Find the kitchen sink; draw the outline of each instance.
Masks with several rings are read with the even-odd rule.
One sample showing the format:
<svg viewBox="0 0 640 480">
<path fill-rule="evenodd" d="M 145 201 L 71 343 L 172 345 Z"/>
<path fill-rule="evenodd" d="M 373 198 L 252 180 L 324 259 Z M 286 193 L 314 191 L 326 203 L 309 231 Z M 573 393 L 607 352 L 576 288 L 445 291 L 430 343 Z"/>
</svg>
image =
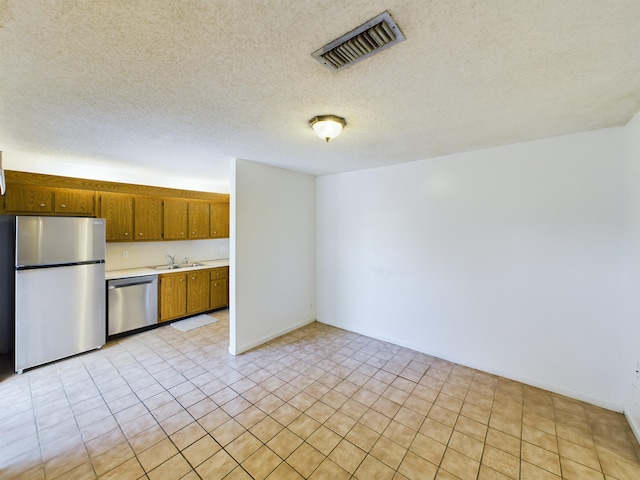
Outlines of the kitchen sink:
<svg viewBox="0 0 640 480">
<path fill-rule="evenodd" d="M 170 270 L 182 268 L 184 267 L 181 265 L 160 265 L 162 266 L 157 266 L 153 268 L 156 270 Z"/>
<path fill-rule="evenodd" d="M 201 263 L 195 262 L 191 263 L 183 264 L 163 265 L 162 265 L 154 267 L 155 270 L 171 270 L 183 268 L 199 267 L 204 266 L 206 265 Z"/>
</svg>

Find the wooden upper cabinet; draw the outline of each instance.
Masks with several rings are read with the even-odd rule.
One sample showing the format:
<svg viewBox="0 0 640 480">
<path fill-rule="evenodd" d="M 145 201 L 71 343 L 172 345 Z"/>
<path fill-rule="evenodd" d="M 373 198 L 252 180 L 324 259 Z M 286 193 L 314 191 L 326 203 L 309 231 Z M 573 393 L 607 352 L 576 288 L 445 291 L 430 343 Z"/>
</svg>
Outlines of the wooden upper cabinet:
<svg viewBox="0 0 640 480">
<path fill-rule="evenodd" d="M 4 199 L 5 212 L 10 213 L 51 213 L 53 205 L 53 191 L 50 189 L 24 186 L 8 186 Z"/>
<path fill-rule="evenodd" d="M 133 196 L 127 194 L 109 193 L 101 193 L 100 198 L 100 217 L 106 219 L 106 241 L 122 241 L 133 240 L 133 227 L 134 201 Z"/>
<path fill-rule="evenodd" d="M 163 199 L 159 197 L 150 197 L 111 193 L 101 193 L 100 216 L 107 219 L 107 241 L 200 239 L 211 238 L 210 224 L 212 219 L 209 202 L 177 199 Z M 214 218 L 225 217 L 223 211 Z M 228 222 L 225 230 L 228 237 Z"/>
<path fill-rule="evenodd" d="M 171 199 L 164 199 L 164 240 L 191 239 L 218 238 L 229 238 L 229 202 L 213 203 L 191 200 Z"/>
<path fill-rule="evenodd" d="M 135 240 L 161 240 L 163 237 L 163 224 L 162 201 L 159 197 L 144 197 L 136 196 L 134 199 L 134 210 Z"/>
<path fill-rule="evenodd" d="M 0 214 L 27 215 L 46 215 L 100 217 L 106 219 L 106 240 L 110 242 L 129 241 L 146 241 L 229 238 L 229 194 L 192 191 L 103 181 L 10 171 L 5 171 L 8 191 L 0 199 Z"/>
<path fill-rule="evenodd" d="M 159 276 L 159 321 L 165 321 L 185 316 L 187 313 L 187 272 L 181 272 L 177 273 L 163 274 Z"/>
<path fill-rule="evenodd" d="M 164 240 L 175 240 L 188 238 L 188 223 L 189 205 L 187 200 L 173 199 L 164 199 Z"/>
<path fill-rule="evenodd" d="M 39 214 L 46 215 L 72 215 L 95 216 L 95 191 L 23 186 L 11 185 L 7 190 L 4 210 L 8 213 Z"/>
<path fill-rule="evenodd" d="M 209 238 L 209 229 L 210 221 L 209 204 L 208 202 L 194 201 L 189 201 L 188 235 L 190 239 L 199 238 Z"/>
<path fill-rule="evenodd" d="M 228 238 L 229 236 L 230 204 L 227 201 L 222 203 L 216 203 L 210 204 L 210 238 Z"/>
<path fill-rule="evenodd" d="M 57 214 L 73 214 L 91 216 L 95 216 L 95 193 L 92 191 L 63 189 L 65 190 L 56 190 L 54 194 L 55 199 L 54 206 L 54 212 Z"/>
</svg>

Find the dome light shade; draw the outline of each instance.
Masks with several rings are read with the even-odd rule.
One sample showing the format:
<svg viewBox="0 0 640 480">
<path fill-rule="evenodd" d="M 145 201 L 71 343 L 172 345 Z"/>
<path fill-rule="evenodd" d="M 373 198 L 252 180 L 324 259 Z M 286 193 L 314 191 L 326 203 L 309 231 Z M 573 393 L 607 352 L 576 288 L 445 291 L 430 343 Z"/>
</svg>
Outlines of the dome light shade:
<svg viewBox="0 0 640 480">
<path fill-rule="evenodd" d="M 317 136 L 326 140 L 327 142 L 336 137 L 341 133 L 343 128 L 346 124 L 346 122 L 344 118 L 333 115 L 320 115 L 312 118 L 309 122 L 309 124 L 313 129 Z"/>
</svg>

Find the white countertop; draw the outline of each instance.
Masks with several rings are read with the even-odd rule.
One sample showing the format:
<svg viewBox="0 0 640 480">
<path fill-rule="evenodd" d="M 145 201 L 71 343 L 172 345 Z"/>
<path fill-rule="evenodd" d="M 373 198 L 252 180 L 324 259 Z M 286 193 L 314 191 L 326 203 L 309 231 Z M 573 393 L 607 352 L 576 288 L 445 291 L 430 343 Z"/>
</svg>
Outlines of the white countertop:
<svg viewBox="0 0 640 480">
<path fill-rule="evenodd" d="M 201 264 L 201 266 L 187 266 L 177 269 L 163 269 L 159 270 L 153 267 L 142 267 L 126 269 L 106 271 L 106 280 L 110 280 L 120 278 L 126 278 L 142 276 L 146 275 L 170 273 L 188 271 L 218 267 L 229 266 L 229 260 L 227 257 L 226 259 L 208 260 L 193 262 Z"/>
</svg>

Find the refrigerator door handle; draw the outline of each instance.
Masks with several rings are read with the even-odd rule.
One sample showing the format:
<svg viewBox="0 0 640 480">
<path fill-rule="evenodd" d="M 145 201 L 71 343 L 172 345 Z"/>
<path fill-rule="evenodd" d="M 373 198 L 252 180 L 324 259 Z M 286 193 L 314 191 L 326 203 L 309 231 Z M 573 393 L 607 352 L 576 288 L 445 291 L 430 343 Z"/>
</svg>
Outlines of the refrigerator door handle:
<svg viewBox="0 0 640 480">
<path fill-rule="evenodd" d="M 86 261 L 67 263 L 50 264 L 36 265 L 17 265 L 15 269 L 20 271 L 24 270 L 30 270 L 52 268 L 56 268 L 74 266 L 89 265 L 106 263 L 104 260 L 89 260 L 91 261 Z"/>
</svg>

